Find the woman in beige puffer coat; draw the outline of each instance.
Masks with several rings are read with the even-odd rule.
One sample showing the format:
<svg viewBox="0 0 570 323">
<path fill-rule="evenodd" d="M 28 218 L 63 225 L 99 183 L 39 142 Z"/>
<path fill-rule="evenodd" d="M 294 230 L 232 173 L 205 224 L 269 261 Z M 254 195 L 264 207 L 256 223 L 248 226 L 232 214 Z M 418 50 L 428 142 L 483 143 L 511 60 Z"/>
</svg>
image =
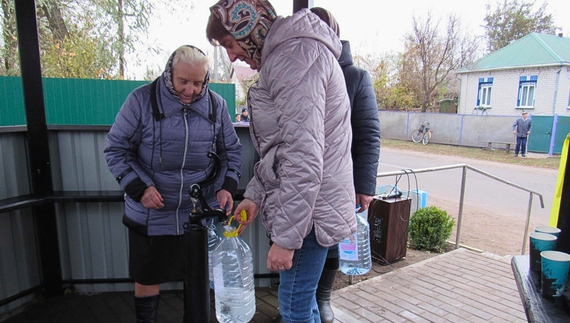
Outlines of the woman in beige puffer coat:
<svg viewBox="0 0 570 323">
<path fill-rule="evenodd" d="M 246 209 L 249 219 L 242 224 L 250 224 L 259 212 L 272 241 L 267 261 L 268 269 L 280 272 L 279 303 L 284 322 L 312 322 L 320 319 L 315 299 L 315 291 L 325 260 L 328 247 L 338 243 L 357 229 L 354 213 L 355 195 L 352 175 L 351 146 L 350 107 L 343 75 L 337 60 L 341 53 L 342 47 L 337 35 L 316 16 L 307 10 L 302 10 L 289 17 L 277 17 L 270 2 L 262 0 L 222 0 L 212 7 L 206 35 L 213 43 L 218 42 L 226 49 L 231 60 L 240 59 L 259 71 L 259 81 L 251 87 L 248 96 L 251 137 L 261 159 L 254 168 L 254 176 L 247 186 L 243 202 L 239 204 L 234 214 Z"/>
</svg>

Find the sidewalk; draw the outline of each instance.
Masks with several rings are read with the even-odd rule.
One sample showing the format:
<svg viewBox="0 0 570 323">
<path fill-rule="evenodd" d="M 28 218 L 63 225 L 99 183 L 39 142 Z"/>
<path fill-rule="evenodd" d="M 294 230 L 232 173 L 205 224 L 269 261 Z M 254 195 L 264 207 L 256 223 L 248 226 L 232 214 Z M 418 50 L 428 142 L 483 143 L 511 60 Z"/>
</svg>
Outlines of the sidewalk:
<svg viewBox="0 0 570 323">
<path fill-rule="evenodd" d="M 457 249 L 333 292 L 332 298 L 336 319 L 338 323 L 393 322 L 527 322 L 510 265 L 510 257 L 501 257 L 487 253 L 479 253 L 465 249 Z M 40 301 L 29 305 L 20 314 L 6 320 L 0 318 L 0 322 L 9 323 L 89 323 L 114 323 L 133 322 L 135 317 L 132 292 L 107 292 L 88 295 L 71 294 Z M 183 293 L 179 291 L 161 293 L 158 323 L 181 323 L 184 312 Z M 270 323 L 278 313 L 277 288 L 256 288 L 257 310 L 252 323 Z M 216 322 L 214 304 L 212 295 L 211 322 Z"/>
<path fill-rule="evenodd" d="M 501 257 L 487 253 L 479 253 L 462 249 L 458 249 L 417 263 L 334 292 L 332 298 L 332 303 L 335 308 L 336 321 L 343 323 L 386 322 L 527 322 L 510 265 L 510 257 Z"/>
</svg>

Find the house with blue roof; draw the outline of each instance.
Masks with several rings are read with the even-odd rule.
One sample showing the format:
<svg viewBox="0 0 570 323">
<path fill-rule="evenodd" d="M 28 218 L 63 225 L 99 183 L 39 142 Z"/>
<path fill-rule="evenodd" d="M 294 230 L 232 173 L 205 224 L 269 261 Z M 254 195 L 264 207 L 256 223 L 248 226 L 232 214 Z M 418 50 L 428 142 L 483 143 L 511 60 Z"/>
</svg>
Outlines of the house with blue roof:
<svg viewBox="0 0 570 323">
<path fill-rule="evenodd" d="M 460 86 L 458 108 L 459 114 L 519 115 L 523 112 L 527 112 L 533 115 L 551 115 L 570 116 L 570 39 L 561 36 L 532 33 L 482 58 L 471 65 L 458 71 Z"/>
</svg>

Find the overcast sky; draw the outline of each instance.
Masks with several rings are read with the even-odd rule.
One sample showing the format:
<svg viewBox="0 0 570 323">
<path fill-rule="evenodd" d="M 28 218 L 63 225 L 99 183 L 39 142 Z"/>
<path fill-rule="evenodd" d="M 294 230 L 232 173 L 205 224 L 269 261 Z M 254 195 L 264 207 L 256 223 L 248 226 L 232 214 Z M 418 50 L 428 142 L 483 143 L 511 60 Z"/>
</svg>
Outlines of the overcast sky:
<svg viewBox="0 0 570 323">
<path fill-rule="evenodd" d="M 443 18 L 450 13 L 455 13 L 460 17 L 463 25 L 474 35 L 485 35 L 483 29 L 487 0 L 473 0 L 469 1 L 453 0 L 399 0 L 391 1 L 365 0 L 313 0 L 313 5 L 325 8 L 333 13 L 339 23 L 341 31 L 341 39 L 349 40 L 352 46 L 353 54 L 364 55 L 380 55 L 387 52 L 403 52 L 403 35 L 411 31 L 412 16 L 424 17 L 427 11 L 431 9 L 434 16 Z M 162 53 L 149 58 L 149 62 L 161 70 L 170 54 L 179 46 L 185 44 L 192 44 L 209 53 L 213 53 L 213 48 L 207 41 L 205 35 L 205 29 L 209 13 L 208 9 L 216 0 L 193 0 L 194 8 L 190 10 L 181 9 L 176 13 L 182 15 L 178 17 L 155 15 L 161 18 L 153 21 L 149 36 L 151 40 Z M 555 25 L 564 28 L 560 31 L 566 37 L 570 37 L 570 0 L 547 0 L 548 4 L 547 10 L 554 15 Z M 279 15 L 287 16 L 292 14 L 292 0 L 270 0 Z M 502 2 L 504 0 L 494 0 L 490 3 Z"/>
</svg>

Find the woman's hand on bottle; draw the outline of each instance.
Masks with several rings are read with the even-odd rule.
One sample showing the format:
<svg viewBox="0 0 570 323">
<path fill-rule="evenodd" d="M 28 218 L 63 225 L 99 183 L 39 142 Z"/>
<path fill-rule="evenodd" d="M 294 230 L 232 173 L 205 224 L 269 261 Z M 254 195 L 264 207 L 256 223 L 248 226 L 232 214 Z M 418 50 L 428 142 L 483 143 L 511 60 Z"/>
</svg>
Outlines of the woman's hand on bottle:
<svg viewBox="0 0 570 323">
<path fill-rule="evenodd" d="M 365 211 L 369 208 L 369 206 L 373 199 L 373 196 L 366 195 L 362 194 L 356 194 L 356 206 L 360 205 L 360 210 L 359 208 L 358 213 L 361 213 Z"/>
<path fill-rule="evenodd" d="M 164 207 L 163 200 L 163 199 L 161 195 L 157 190 L 155 186 L 149 186 L 145 191 L 141 199 L 141 202 L 145 208 L 150 209 L 160 209 Z"/>
<path fill-rule="evenodd" d="M 226 215 L 230 215 L 231 211 L 233 208 L 233 199 L 231 195 L 227 190 L 223 189 L 216 193 L 217 202 L 222 210 L 225 210 Z"/>
<path fill-rule="evenodd" d="M 253 201 L 246 198 L 237 206 L 234 212 L 234 217 L 241 225 L 239 232 L 240 235 L 246 227 L 252 223 L 255 219 L 259 210 L 258 205 Z M 247 217 L 245 220 L 242 220 L 241 215 L 242 210 L 246 211 Z"/>
</svg>

